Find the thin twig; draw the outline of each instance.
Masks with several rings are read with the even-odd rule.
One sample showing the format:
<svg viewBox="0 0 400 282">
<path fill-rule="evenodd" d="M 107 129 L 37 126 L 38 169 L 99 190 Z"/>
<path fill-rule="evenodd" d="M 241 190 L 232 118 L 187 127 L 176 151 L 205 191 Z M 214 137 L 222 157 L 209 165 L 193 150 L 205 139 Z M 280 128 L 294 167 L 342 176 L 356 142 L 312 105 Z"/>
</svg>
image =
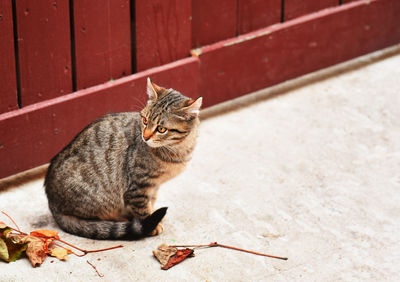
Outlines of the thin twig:
<svg viewBox="0 0 400 282">
<path fill-rule="evenodd" d="M 218 246 L 214 244 L 216 243 L 209 243 L 211 244 L 203 245 L 171 245 L 168 247 L 179 248 L 198 248 L 213 247 Z"/>
<path fill-rule="evenodd" d="M 9 226 L 7 227 L 14 231 L 19 233 L 21 235 L 28 235 L 28 234 L 16 229 Z"/>
<path fill-rule="evenodd" d="M 75 246 L 71 244 L 60 239 L 58 239 L 56 240 L 71 247 L 82 252 L 84 254 L 80 255 L 79 255 L 73 252 L 72 253 L 80 257 L 84 256 L 89 253 L 92 253 L 106 251 L 114 249 L 123 247 L 123 245 L 120 245 L 107 248 L 94 250 L 85 250 Z"/>
<path fill-rule="evenodd" d="M 272 258 L 284 260 L 288 260 L 288 258 L 286 257 L 272 256 L 274 255 L 265 254 L 252 251 L 247 250 L 234 247 L 220 244 L 217 244 L 217 246 L 225 248 L 227 248 L 235 250 L 249 253 L 257 255 L 264 256 Z"/>
<path fill-rule="evenodd" d="M 16 227 L 19 232 L 21 232 L 19 227 L 16 223 L 8 214 L 3 211 L 0 211 L 11 220 Z"/>
<path fill-rule="evenodd" d="M 100 273 L 99 272 L 96 267 L 97 266 L 95 266 L 87 260 L 86 262 L 93 267 L 96 272 L 97 273 L 99 277 L 104 277 L 104 275 Z"/>
<path fill-rule="evenodd" d="M 235 250 L 249 253 L 257 255 L 264 256 L 272 258 L 284 260 L 288 260 L 288 258 L 286 257 L 272 256 L 274 255 L 265 254 L 247 250 L 235 247 L 224 245 L 220 244 L 216 242 L 214 242 L 207 245 L 171 245 L 170 247 L 180 248 L 179 247 L 183 248 L 194 247 L 192 248 L 207 247 L 221 247 Z"/>
</svg>

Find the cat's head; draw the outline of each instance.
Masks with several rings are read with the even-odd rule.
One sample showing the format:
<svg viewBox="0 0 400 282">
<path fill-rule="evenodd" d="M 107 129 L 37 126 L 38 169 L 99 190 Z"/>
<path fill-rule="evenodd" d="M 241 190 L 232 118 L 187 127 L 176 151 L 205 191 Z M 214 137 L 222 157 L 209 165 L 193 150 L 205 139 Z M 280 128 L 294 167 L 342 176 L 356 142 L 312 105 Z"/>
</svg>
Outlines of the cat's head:
<svg viewBox="0 0 400 282">
<path fill-rule="evenodd" d="M 141 112 L 142 139 L 150 146 L 155 147 L 172 146 L 181 143 L 189 136 L 192 131 L 197 129 L 199 122 L 198 116 L 202 102 L 202 96 L 195 100 L 191 99 L 172 89 L 166 89 L 155 84 L 148 77 L 147 82 L 147 93 L 149 97 L 147 104 Z"/>
</svg>

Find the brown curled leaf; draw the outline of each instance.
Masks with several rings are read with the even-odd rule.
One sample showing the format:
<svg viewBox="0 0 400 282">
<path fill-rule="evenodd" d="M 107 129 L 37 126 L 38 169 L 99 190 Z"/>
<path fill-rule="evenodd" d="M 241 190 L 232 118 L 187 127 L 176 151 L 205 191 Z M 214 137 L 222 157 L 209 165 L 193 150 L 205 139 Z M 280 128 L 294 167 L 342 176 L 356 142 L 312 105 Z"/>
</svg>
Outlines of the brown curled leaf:
<svg viewBox="0 0 400 282">
<path fill-rule="evenodd" d="M 26 249 L 26 253 L 33 267 L 36 267 L 41 265 L 47 256 L 47 248 L 46 243 L 41 240 L 41 239 L 30 236 L 29 235 L 28 244 L 28 248 Z"/>
<path fill-rule="evenodd" d="M 162 266 L 166 265 L 171 257 L 175 255 L 177 251 L 177 249 L 169 246 L 165 244 L 163 244 L 159 246 L 157 250 L 153 251 L 153 255 L 158 259 Z"/>
<path fill-rule="evenodd" d="M 161 267 L 164 270 L 166 270 L 170 268 L 179 263 L 188 257 L 193 257 L 194 255 L 194 251 L 193 249 L 185 248 L 187 249 L 178 250 L 176 254 L 170 258 L 167 264 Z"/>
<path fill-rule="evenodd" d="M 14 261 L 19 258 L 21 254 L 25 251 L 31 263 L 35 267 L 41 265 L 48 255 L 54 256 L 62 260 L 67 259 L 67 254 L 74 254 L 79 257 L 84 256 L 89 253 L 101 252 L 123 247 L 123 245 L 119 245 L 113 247 L 95 250 L 88 250 L 82 249 L 67 242 L 62 240 L 59 236 L 57 231 L 51 230 L 38 230 L 32 231 L 29 235 L 21 231 L 13 219 L 4 212 L 0 211 L 8 217 L 15 225 L 17 229 L 7 226 L 4 222 L 0 222 L 0 259 L 9 262 Z M 66 248 L 58 243 L 64 244 L 77 250 L 82 252 L 84 254 L 77 254 L 70 249 Z M 54 247 L 56 246 L 61 248 Z"/>
<path fill-rule="evenodd" d="M 24 243 L 16 243 L 7 237 L 3 236 L 0 236 L 0 259 L 5 261 L 8 262 L 12 262 L 18 259 L 22 253 L 26 250 L 28 244 Z"/>
<path fill-rule="evenodd" d="M 33 267 L 36 267 L 41 265 L 47 256 L 46 252 L 47 250 L 48 243 L 46 241 L 48 240 L 43 240 L 39 238 L 33 236 L 17 234 L 11 234 L 10 236 L 9 234 L 9 239 L 15 244 L 27 244 L 26 253 Z"/>
<path fill-rule="evenodd" d="M 161 264 L 161 269 L 166 270 L 174 266 L 182 261 L 188 257 L 193 257 L 194 255 L 194 250 L 189 248 L 179 250 L 173 247 L 168 246 L 164 244 L 163 244 L 158 247 L 158 250 L 154 251 L 153 252 L 154 256 L 158 259 Z"/>
</svg>

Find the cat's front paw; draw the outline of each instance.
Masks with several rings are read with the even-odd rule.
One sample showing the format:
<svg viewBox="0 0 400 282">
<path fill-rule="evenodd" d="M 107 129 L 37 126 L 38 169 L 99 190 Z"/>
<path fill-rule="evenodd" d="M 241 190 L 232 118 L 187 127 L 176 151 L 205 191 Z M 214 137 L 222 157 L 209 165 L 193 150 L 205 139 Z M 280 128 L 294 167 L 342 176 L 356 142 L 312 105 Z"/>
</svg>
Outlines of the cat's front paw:
<svg viewBox="0 0 400 282">
<path fill-rule="evenodd" d="M 160 222 L 155 229 L 148 235 L 153 236 L 154 236 L 158 235 L 162 233 L 164 229 L 162 224 Z"/>
</svg>

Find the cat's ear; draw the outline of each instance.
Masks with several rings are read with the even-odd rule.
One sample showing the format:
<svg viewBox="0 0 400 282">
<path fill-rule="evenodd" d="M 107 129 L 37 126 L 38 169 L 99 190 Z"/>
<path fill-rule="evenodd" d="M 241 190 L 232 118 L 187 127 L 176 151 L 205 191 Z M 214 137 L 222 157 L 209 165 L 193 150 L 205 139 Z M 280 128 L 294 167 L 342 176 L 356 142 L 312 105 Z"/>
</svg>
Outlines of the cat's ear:
<svg viewBox="0 0 400 282">
<path fill-rule="evenodd" d="M 151 100 L 156 100 L 158 97 L 158 93 L 161 89 L 161 87 L 160 87 L 151 81 L 149 77 L 147 79 L 147 93 L 150 101 Z"/>
<path fill-rule="evenodd" d="M 195 118 L 199 115 L 201 106 L 202 104 L 202 97 L 200 97 L 195 100 L 189 100 L 187 106 L 182 109 L 184 113 L 185 117 L 191 118 L 189 119 Z"/>
</svg>

